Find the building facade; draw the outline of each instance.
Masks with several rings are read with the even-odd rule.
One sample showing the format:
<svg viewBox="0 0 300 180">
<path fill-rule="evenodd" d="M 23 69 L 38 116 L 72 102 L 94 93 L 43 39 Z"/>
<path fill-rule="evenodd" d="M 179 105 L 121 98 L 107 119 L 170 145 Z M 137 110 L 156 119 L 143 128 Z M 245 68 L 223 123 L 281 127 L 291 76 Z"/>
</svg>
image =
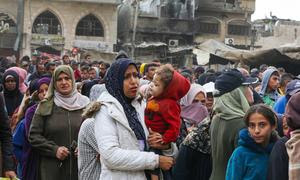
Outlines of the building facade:
<svg viewBox="0 0 300 180">
<path fill-rule="evenodd" d="M 251 44 L 251 16 L 254 12 L 255 8 L 255 0 L 145 0 L 141 1 L 131 0 L 126 0 L 121 6 L 119 10 L 118 27 L 118 37 L 120 46 L 124 49 L 136 59 L 143 61 L 150 61 L 154 59 L 159 59 L 164 62 L 169 62 L 182 65 L 193 64 L 195 60 L 192 50 L 197 44 L 200 44 L 209 39 L 214 39 L 237 48 L 244 49 L 249 49 Z"/>
<path fill-rule="evenodd" d="M 256 32 L 255 41 L 255 48 L 258 49 L 269 49 L 271 48 L 289 45 L 290 46 L 299 46 L 300 44 L 300 22 L 288 19 L 280 19 L 275 16 L 271 16 L 271 18 L 261 19 L 257 20 L 253 22 L 253 28 L 254 28 Z"/>
<path fill-rule="evenodd" d="M 121 2 L 121 0 L 54 0 L 42 1 L 44 0 L 24 0 L 23 25 L 23 34 L 22 43 L 20 46 L 20 56 L 27 55 L 31 55 L 37 52 L 42 52 L 59 56 L 71 53 L 73 48 L 78 48 L 81 55 L 87 54 L 91 54 L 95 60 L 102 60 L 109 61 L 114 55 L 114 46 L 117 41 L 117 7 Z M 13 9 L 12 17 L 16 16 L 16 6 L 7 6 L 12 3 L 7 3 L 3 9 Z M 12 0 L 3 0 L 8 2 L 12 2 Z"/>
<path fill-rule="evenodd" d="M 228 45 L 238 48 L 243 49 L 249 49 L 251 44 L 252 31 L 251 26 L 251 16 L 255 10 L 255 0 L 198 0 L 196 5 L 195 14 L 195 43 L 201 43 L 209 39 L 214 39 L 223 42 Z"/>
<path fill-rule="evenodd" d="M 15 53 L 14 48 L 15 42 L 17 38 L 17 7 L 16 9 L 17 4 L 17 0 L 1 0 L 0 11 L 0 55 L 5 56 L 9 56 L 13 55 L 18 56 L 18 53 Z"/>
<path fill-rule="evenodd" d="M 183 65 L 193 57 L 191 51 L 193 43 L 193 36 L 194 0 L 188 0 L 184 2 L 177 0 L 170 1 L 166 0 L 147 0 L 141 1 L 130 0 L 124 1 L 119 9 L 118 28 L 118 37 L 120 46 L 131 56 L 137 61 L 148 62 L 159 58 L 163 62 L 170 62 L 174 64 L 179 64 Z"/>
</svg>

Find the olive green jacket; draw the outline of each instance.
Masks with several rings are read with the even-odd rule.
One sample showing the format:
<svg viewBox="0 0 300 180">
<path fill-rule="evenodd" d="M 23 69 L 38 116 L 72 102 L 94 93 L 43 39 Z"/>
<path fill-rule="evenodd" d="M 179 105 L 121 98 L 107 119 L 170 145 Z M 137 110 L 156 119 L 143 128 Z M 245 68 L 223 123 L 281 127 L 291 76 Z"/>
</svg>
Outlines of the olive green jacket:
<svg viewBox="0 0 300 180">
<path fill-rule="evenodd" d="M 68 111 L 62 108 L 57 106 L 53 103 L 52 109 L 51 113 L 47 115 L 38 113 L 40 112 L 38 109 L 32 121 L 29 134 L 29 141 L 34 149 L 40 153 L 40 160 L 38 169 L 39 171 L 39 180 L 57 180 L 61 179 L 66 180 L 77 180 L 78 178 L 77 159 L 74 155 L 74 151 L 76 147 L 76 143 L 73 142 L 77 142 L 78 134 L 81 123 L 81 118 L 82 110 Z M 59 146 L 64 146 L 68 148 L 70 152 L 70 154 L 65 160 L 61 161 L 56 158 L 56 152 Z"/>
</svg>

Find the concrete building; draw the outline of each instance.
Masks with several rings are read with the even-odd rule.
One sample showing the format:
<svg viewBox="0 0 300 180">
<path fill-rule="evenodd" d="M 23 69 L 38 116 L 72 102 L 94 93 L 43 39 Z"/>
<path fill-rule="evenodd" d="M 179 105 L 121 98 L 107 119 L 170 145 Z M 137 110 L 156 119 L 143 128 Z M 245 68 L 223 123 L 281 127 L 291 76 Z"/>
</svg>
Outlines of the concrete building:
<svg viewBox="0 0 300 180">
<path fill-rule="evenodd" d="M 255 10 L 255 0 L 196 0 L 195 17 L 195 43 L 201 43 L 209 39 L 214 39 L 220 41 L 237 48 L 244 49 L 249 49 L 251 42 L 251 16 Z"/>
<path fill-rule="evenodd" d="M 91 54 L 93 59 L 98 60 L 104 60 L 109 61 L 115 56 L 114 47 L 117 42 L 117 7 L 121 2 L 121 0 L 46 0 L 24 0 L 23 31 L 23 39 L 20 49 L 20 56 L 26 55 L 30 55 L 35 52 L 38 51 L 61 56 L 66 53 L 70 54 L 73 48 L 77 47 L 82 54 Z M 6 0 L 1 0 L 0 12 L 7 10 L 13 19 L 16 19 L 17 12 L 16 0 Z M 3 1 L 7 1 L 7 3 L 2 3 Z"/>
<path fill-rule="evenodd" d="M 13 49 L 17 36 L 17 7 L 17 0 L 1 0 L 0 5 L 0 55 L 5 56 L 16 55 Z"/>
<path fill-rule="evenodd" d="M 249 49 L 251 42 L 251 16 L 254 12 L 255 8 L 255 0 L 145 0 L 141 1 L 131 0 L 126 0 L 119 9 L 118 30 L 118 34 L 119 44 L 130 54 L 137 60 L 146 61 L 150 61 L 154 59 L 159 59 L 164 62 L 170 62 L 181 65 L 192 64 L 195 59 L 191 51 L 194 46 L 203 42 L 209 39 L 214 39 L 223 42 L 237 48 L 245 49 Z"/>
<path fill-rule="evenodd" d="M 291 20 L 287 19 L 280 19 L 275 16 L 270 17 L 272 18 L 261 19 L 253 22 L 253 27 L 256 31 L 256 38 L 255 45 L 256 49 L 266 49 L 275 48 L 286 45 L 296 46 L 300 46 L 300 22 L 298 21 Z"/>
<path fill-rule="evenodd" d="M 193 43 L 193 37 L 194 33 L 193 29 L 194 7 L 194 0 L 181 1 L 177 0 L 170 1 L 168 0 L 146 0 L 142 1 L 128 0 L 123 2 L 119 9 L 118 28 L 118 37 L 121 48 L 127 51 L 130 56 L 134 57 L 135 60 L 143 62 L 148 62 L 159 58 L 163 62 L 171 62 L 175 64 L 183 65 L 190 61 L 192 57 L 191 51 Z"/>
</svg>

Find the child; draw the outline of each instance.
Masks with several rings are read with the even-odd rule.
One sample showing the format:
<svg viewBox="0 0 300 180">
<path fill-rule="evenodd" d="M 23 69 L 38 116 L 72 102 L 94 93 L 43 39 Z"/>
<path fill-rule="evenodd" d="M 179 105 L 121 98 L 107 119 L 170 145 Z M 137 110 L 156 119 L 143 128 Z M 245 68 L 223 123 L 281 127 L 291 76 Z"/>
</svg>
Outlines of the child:
<svg viewBox="0 0 300 180">
<path fill-rule="evenodd" d="M 273 147 L 274 143 L 277 139 L 277 136 L 271 133 L 276 129 L 277 118 L 276 114 L 267 106 L 262 104 L 257 105 L 253 106 L 249 109 L 244 118 L 245 122 L 247 126 L 247 129 L 242 129 L 239 134 L 240 138 L 238 142 L 239 147 L 234 151 L 228 163 L 226 175 L 226 180 L 237 180 L 241 179 L 256 180 L 265 180 L 267 176 L 267 171 L 269 155 Z"/>
<path fill-rule="evenodd" d="M 171 65 L 167 64 L 160 67 L 156 72 L 153 78 L 153 80 L 150 84 L 149 91 L 152 97 L 148 100 L 147 106 L 145 110 L 145 122 L 148 128 L 162 135 L 162 141 L 161 143 L 166 145 L 172 142 L 176 142 L 177 136 L 178 138 L 181 123 L 180 116 L 181 111 L 180 106 L 178 102 L 189 90 L 190 84 L 187 79 L 174 70 Z M 151 176 L 152 180 L 157 179 L 159 174 L 159 168 Z M 153 150 L 159 154 L 162 153 L 158 150 Z"/>
</svg>

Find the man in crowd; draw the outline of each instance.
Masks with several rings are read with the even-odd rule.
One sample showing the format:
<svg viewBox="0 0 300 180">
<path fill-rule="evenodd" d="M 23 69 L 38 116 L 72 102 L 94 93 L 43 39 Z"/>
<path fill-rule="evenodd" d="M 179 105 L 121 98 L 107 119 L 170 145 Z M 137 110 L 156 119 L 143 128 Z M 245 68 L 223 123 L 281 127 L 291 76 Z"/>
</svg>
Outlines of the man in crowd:
<svg viewBox="0 0 300 180">
<path fill-rule="evenodd" d="M 89 79 L 89 66 L 82 66 L 81 69 L 80 73 L 81 79 L 82 82 L 90 80 Z"/>
<path fill-rule="evenodd" d="M 108 63 L 102 62 L 104 63 L 101 63 L 99 68 L 100 70 L 100 74 L 99 74 L 101 78 L 104 78 L 105 75 L 107 70 L 110 66 L 110 64 Z"/>
<path fill-rule="evenodd" d="M 271 67 L 264 71 L 262 78 L 262 81 L 259 93 L 263 100 L 265 104 L 271 107 L 273 107 L 275 102 L 279 99 L 280 96 L 278 92 L 279 82 L 280 78 L 279 73 L 276 68 Z"/>
<path fill-rule="evenodd" d="M 157 68 L 158 67 L 160 66 L 156 63 L 150 63 L 146 65 L 145 68 L 144 75 L 145 73 L 144 79 L 149 80 L 147 81 L 152 81 L 153 79 L 153 77 Z"/>
<path fill-rule="evenodd" d="M 71 61 L 71 66 L 74 72 L 74 74 L 76 82 L 80 81 L 81 74 L 78 66 L 80 64 L 74 60 Z"/>
<path fill-rule="evenodd" d="M 41 58 L 37 58 L 36 63 L 36 72 L 35 72 L 29 77 L 28 81 L 31 81 L 35 79 L 40 79 L 45 73 L 45 68 L 44 64 L 45 66 L 45 61 L 41 60 Z"/>
<path fill-rule="evenodd" d="M 97 78 L 97 72 L 96 67 L 90 67 L 88 71 L 90 79 L 91 80 L 93 80 Z"/>
<path fill-rule="evenodd" d="M 52 77 L 52 75 L 53 73 L 56 68 L 56 63 L 54 62 L 49 62 L 45 64 L 45 68 L 46 72 L 47 75 Z"/>
<path fill-rule="evenodd" d="M 64 55 L 62 58 L 64 66 L 65 65 L 69 65 L 70 63 L 70 59 L 68 55 Z"/>
</svg>

